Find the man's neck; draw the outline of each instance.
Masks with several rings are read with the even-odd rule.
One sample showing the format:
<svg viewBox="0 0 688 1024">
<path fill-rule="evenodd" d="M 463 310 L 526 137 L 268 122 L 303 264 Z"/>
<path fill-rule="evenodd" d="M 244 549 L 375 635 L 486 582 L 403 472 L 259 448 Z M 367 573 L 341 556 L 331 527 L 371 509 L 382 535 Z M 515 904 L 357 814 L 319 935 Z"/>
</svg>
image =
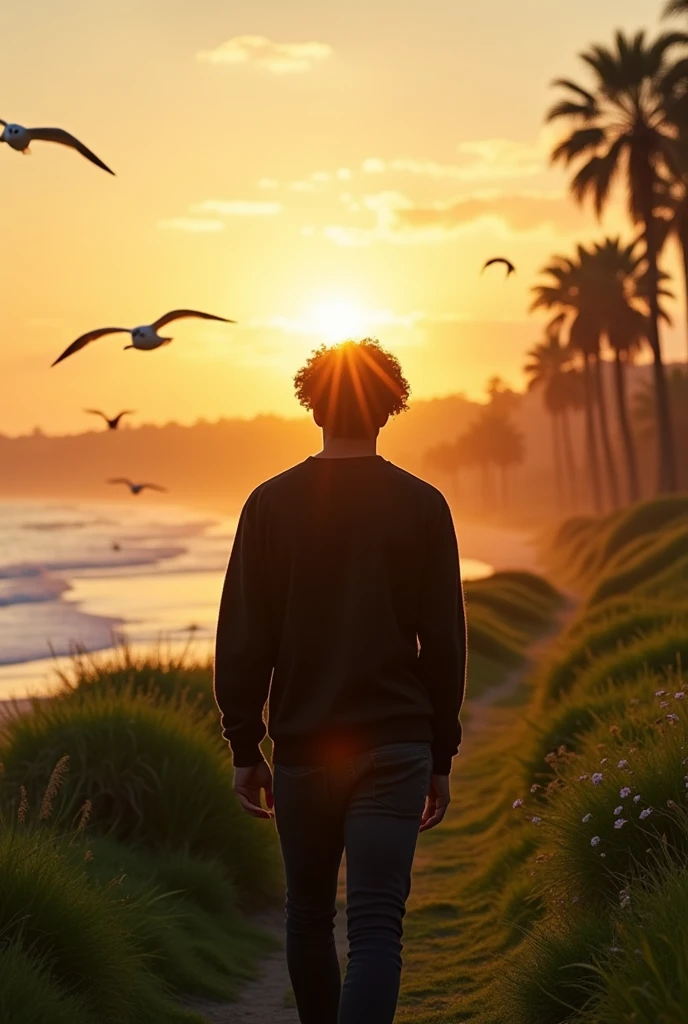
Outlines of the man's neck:
<svg viewBox="0 0 688 1024">
<path fill-rule="evenodd" d="M 328 459 L 356 458 L 373 456 L 377 455 L 377 438 L 352 438 L 324 437 L 322 450 L 314 456 L 315 458 Z"/>
</svg>

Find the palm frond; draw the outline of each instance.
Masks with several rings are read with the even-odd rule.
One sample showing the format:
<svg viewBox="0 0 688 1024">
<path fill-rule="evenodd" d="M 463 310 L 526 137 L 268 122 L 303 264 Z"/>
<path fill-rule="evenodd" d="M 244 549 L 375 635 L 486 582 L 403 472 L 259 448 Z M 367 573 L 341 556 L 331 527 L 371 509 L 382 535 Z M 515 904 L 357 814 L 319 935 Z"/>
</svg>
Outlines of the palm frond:
<svg viewBox="0 0 688 1024">
<path fill-rule="evenodd" d="M 595 96 L 590 92 L 569 79 L 556 79 L 552 81 L 551 86 L 555 87 L 568 89 L 577 94 L 589 104 L 592 105 L 597 103 Z"/>
<path fill-rule="evenodd" d="M 562 161 L 567 165 L 580 156 L 586 153 L 594 153 L 605 142 L 605 133 L 603 129 L 597 126 L 578 129 L 556 146 L 551 155 L 551 163 Z"/>
<path fill-rule="evenodd" d="M 667 19 L 676 16 L 680 16 L 688 13 L 688 0 L 669 0 L 662 13 L 662 17 Z"/>
</svg>

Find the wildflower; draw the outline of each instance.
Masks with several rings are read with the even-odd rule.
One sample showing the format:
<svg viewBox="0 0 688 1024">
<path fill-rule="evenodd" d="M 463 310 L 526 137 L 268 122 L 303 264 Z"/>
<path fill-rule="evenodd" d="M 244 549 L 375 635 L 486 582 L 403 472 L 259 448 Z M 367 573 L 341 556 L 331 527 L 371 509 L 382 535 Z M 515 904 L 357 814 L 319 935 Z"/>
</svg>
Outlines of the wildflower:
<svg viewBox="0 0 688 1024">
<path fill-rule="evenodd" d="M 605 757 L 601 759 L 600 764 L 603 765 L 606 763 L 607 763 L 608 759 L 609 758 Z"/>
<path fill-rule="evenodd" d="M 677 722 L 679 721 L 679 717 L 678 715 L 674 713 L 669 713 L 671 714 L 667 714 L 666 718 L 672 721 Z"/>
<path fill-rule="evenodd" d="M 631 788 L 629 787 L 622 787 L 620 790 L 620 796 L 622 799 L 626 799 L 631 793 Z"/>
<path fill-rule="evenodd" d="M 530 790 L 531 793 L 535 793 L 537 790 L 542 788 L 539 784 L 535 783 L 531 785 Z"/>
<path fill-rule="evenodd" d="M 627 890 L 623 890 L 619 893 L 620 899 L 620 909 L 626 909 L 631 903 L 631 898 L 630 894 Z"/>
<path fill-rule="evenodd" d="M 516 809 L 522 806 L 523 806 L 523 799 L 519 798 L 517 798 L 513 803 L 512 805 L 513 809 Z"/>
<path fill-rule="evenodd" d="M 537 816 L 533 816 L 531 819 L 532 824 L 536 825 L 540 824 L 542 819 L 541 818 Z"/>
<path fill-rule="evenodd" d="M 602 852 L 604 853 L 600 853 L 600 857 L 603 858 L 604 858 L 606 857 L 606 853 Z"/>
<path fill-rule="evenodd" d="M 641 795 L 639 794 L 638 794 L 637 795 L 633 797 L 633 802 L 637 804 L 638 803 L 639 803 L 641 799 Z"/>
<path fill-rule="evenodd" d="M 600 836 L 595 836 L 591 838 L 590 843 L 591 847 L 596 847 L 600 844 L 601 840 Z"/>
<path fill-rule="evenodd" d="M 661 701 L 660 703 L 660 707 L 663 708 L 665 708 L 669 706 L 669 702 L 667 701 Z"/>
<path fill-rule="evenodd" d="M 685 694 L 683 691 L 679 691 L 674 694 L 674 698 L 677 700 L 681 700 L 685 698 Z"/>
<path fill-rule="evenodd" d="M 603 773 L 594 773 L 592 776 L 592 781 L 595 786 L 597 786 L 602 782 L 603 778 Z"/>
<path fill-rule="evenodd" d="M 626 819 L 624 819 L 620 817 L 614 823 L 614 828 L 618 830 L 622 828 L 627 822 Z"/>
<path fill-rule="evenodd" d="M 577 781 L 581 782 L 585 781 L 589 778 L 589 774 L 583 774 L 579 776 Z M 687 762 L 682 762 L 685 763 Z"/>
<path fill-rule="evenodd" d="M 657 697 L 661 697 L 665 695 L 667 691 L 663 690 L 659 690 L 655 692 L 655 696 Z"/>
<path fill-rule="evenodd" d="M 614 811 L 614 815 L 618 817 L 623 811 L 623 805 L 619 805 Z"/>
<path fill-rule="evenodd" d="M 582 819 L 582 823 L 587 823 L 592 819 L 592 815 L 591 813 L 587 813 Z"/>
<path fill-rule="evenodd" d="M 629 766 L 629 762 L 625 759 L 621 759 L 618 763 L 617 767 L 621 769 L 627 769 Z"/>
<path fill-rule="evenodd" d="M 555 752 L 551 752 L 546 755 L 544 759 L 547 764 L 551 765 L 557 762 L 557 755 Z"/>
<path fill-rule="evenodd" d="M 652 814 L 653 810 L 651 807 L 649 807 L 640 812 L 640 820 L 644 820 L 648 818 Z"/>
</svg>

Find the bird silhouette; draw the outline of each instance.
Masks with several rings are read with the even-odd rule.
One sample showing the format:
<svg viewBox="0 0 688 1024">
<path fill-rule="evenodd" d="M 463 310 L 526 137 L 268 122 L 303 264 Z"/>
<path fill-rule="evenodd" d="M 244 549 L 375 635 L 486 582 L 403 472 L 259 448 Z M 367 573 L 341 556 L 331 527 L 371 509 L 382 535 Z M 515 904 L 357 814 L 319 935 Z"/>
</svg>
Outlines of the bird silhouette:
<svg viewBox="0 0 688 1024">
<path fill-rule="evenodd" d="M 160 492 L 167 493 L 166 487 L 165 488 L 153 483 L 135 483 L 127 478 L 115 478 L 107 480 L 108 484 L 116 485 L 121 484 L 126 485 L 130 490 L 133 496 L 141 493 L 144 489 L 148 489 Z"/>
<path fill-rule="evenodd" d="M 0 118 L 0 125 L 4 128 L 0 137 L 0 142 L 6 142 L 13 150 L 27 154 L 32 141 L 46 141 L 60 144 L 74 149 L 91 162 L 108 173 L 114 175 L 113 171 L 90 150 L 71 134 L 59 128 L 28 128 L 15 123 L 8 123 Z"/>
<path fill-rule="evenodd" d="M 507 270 L 506 275 L 507 278 L 516 271 L 516 269 L 513 263 L 504 257 L 496 257 L 488 260 L 483 267 L 483 272 L 490 266 L 495 264 L 502 263 L 506 266 Z"/>
<path fill-rule="evenodd" d="M 107 424 L 110 430 L 115 430 L 118 428 L 121 418 L 126 415 L 133 414 L 135 410 L 124 410 L 118 414 L 118 415 L 111 419 L 103 412 L 101 410 L 93 409 L 85 409 L 84 412 L 102 417 Z"/>
<path fill-rule="evenodd" d="M 151 324 L 139 326 L 134 328 L 108 327 L 93 330 L 79 337 L 52 363 L 52 367 L 82 349 L 90 343 L 108 334 L 127 333 L 131 335 L 132 343 L 124 349 L 134 348 L 143 351 L 150 351 L 170 343 L 174 338 L 159 336 L 158 331 L 170 322 L 180 319 L 193 318 L 216 321 L 227 323 L 236 323 L 236 321 L 222 317 L 198 311 L 186 309 L 182 309 L 169 312 Z"/>
</svg>

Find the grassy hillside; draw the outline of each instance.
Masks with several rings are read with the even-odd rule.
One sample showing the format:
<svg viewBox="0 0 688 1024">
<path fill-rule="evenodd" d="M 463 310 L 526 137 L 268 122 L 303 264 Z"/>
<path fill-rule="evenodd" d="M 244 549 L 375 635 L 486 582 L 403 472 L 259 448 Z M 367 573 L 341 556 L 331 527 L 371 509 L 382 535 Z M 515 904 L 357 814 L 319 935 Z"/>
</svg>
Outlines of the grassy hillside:
<svg viewBox="0 0 688 1024">
<path fill-rule="evenodd" d="M 519 709 L 494 709 L 488 729 L 468 739 L 455 770 L 455 800 L 448 828 L 423 836 L 407 925 L 407 968 L 399 1020 L 416 1024 L 466 1021 L 500 1024 L 685 1024 L 688 1001 L 688 932 L 685 925 L 688 894 L 688 685 L 682 670 L 688 659 L 687 497 L 648 503 L 600 520 L 580 519 L 565 522 L 547 542 L 553 578 L 577 585 L 581 602 L 562 635 L 552 641 L 531 676 L 531 687 Z"/>
</svg>

